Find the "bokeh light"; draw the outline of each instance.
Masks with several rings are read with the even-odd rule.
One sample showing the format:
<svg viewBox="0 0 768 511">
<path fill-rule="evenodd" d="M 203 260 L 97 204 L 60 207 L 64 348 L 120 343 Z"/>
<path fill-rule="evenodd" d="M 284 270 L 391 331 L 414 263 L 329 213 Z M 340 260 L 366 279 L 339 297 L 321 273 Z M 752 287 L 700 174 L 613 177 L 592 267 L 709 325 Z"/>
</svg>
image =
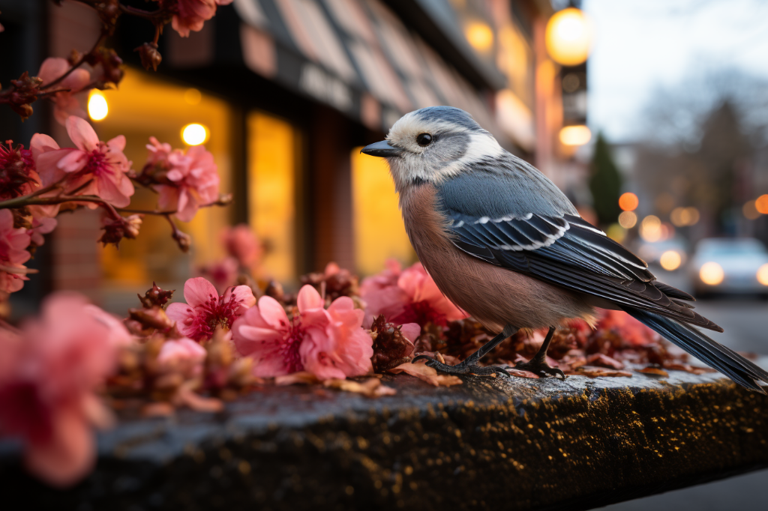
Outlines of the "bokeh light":
<svg viewBox="0 0 768 511">
<path fill-rule="evenodd" d="M 673 209 L 670 215 L 670 219 L 673 225 L 677 227 L 691 226 L 696 224 L 700 219 L 700 214 L 698 209 L 694 207 L 678 207 Z"/>
<path fill-rule="evenodd" d="M 622 243 L 625 239 L 626 235 L 626 230 L 620 225 L 616 223 L 612 223 L 606 230 L 606 235 L 618 243 Z"/>
<path fill-rule="evenodd" d="M 182 130 L 182 139 L 187 145 L 194 146 L 203 144 L 208 138 L 208 129 L 200 123 L 193 123 L 185 126 Z"/>
<path fill-rule="evenodd" d="M 583 145 L 589 142 L 591 138 L 591 131 L 586 125 L 576 125 L 574 126 L 567 126 L 562 128 L 559 134 L 559 138 L 562 144 L 569 146 L 578 146 Z"/>
<path fill-rule="evenodd" d="M 590 21 L 581 10 L 574 8 L 567 8 L 556 13 L 549 20 L 546 29 L 545 38 L 547 51 L 554 61 L 562 65 L 573 66 L 583 63 L 588 58 L 592 42 L 592 27 Z"/>
<path fill-rule="evenodd" d="M 708 285 L 715 286 L 720 284 L 724 279 L 724 273 L 722 268 L 717 262 L 706 262 L 700 269 L 699 275 L 702 282 Z"/>
<path fill-rule="evenodd" d="M 105 97 L 101 91 L 95 89 L 90 92 L 88 103 L 88 113 L 90 118 L 95 121 L 100 121 L 106 118 L 109 111 L 108 104 Z"/>
<path fill-rule="evenodd" d="M 480 52 L 485 53 L 492 49 L 494 38 L 494 34 L 491 28 L 484 23 L 475 21 L 468 24 L 465 29 L 465 36 L 467 40 L 474 49 Z"/>
<path fill-rule="evenodd" d="M 761 214 L 768 215 L 768 194 L 764 194 L 757 198 L 755 202 L 755 206 L 757 211 Z"/>
<path fill-rule="evenodd" d="M 634 212 L 630 211 L 623 211 L 619 216 L 619 224 L 625 229 L 630 229 L 634 227 L 637 223 L 637 216 Z"/>
<path fill-rule="evenodd" d="M 742 210 L 744 217 L 750 220 L 754 220 L 760 217 L 760 213 L 756 206 L 756 201 L 752 200 L 747 202 L 743 205 Z"/>
<path fill-rule="evenodd" d="M 759 283 L 765 286 L 768 286 L 768 263 L 762 265 L 758 270 L 756 276 Z"/>
<path fill-rule="evenodd" d="M 630 192 L 626 192 L 620 196 L 619 200 L 619 204 L 620 208 L 624 211 L 633 211 L 637 208 L 639 204 L 639 200 L 636 194 Z"/>
<path fill-rule="evenodd" d="M 677 251 L 673 250 L 668 250 L 663 253 L 660 258 L 660 264 L 664 270 L 673 271 L 679 268 L 682 262 L 682 257 Z"/>
<path fill-rule="evenodd" d="M 647 242 L 654 242 L 659 241 L 662 237 L 662 228 L 660 219 L 654 215 L 648 215 L 642 221 L 640 227 L 640 234 L 643 240 Z"/>
</svg>

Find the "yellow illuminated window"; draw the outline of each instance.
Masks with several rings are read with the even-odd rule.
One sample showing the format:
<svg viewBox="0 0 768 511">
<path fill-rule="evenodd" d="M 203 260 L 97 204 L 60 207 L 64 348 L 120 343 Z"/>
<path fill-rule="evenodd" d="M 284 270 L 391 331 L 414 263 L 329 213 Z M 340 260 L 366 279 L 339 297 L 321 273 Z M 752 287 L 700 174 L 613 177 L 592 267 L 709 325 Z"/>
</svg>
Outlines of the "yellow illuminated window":
<svg viewBox="0 0 768 511">
<path fill-rule="evenodd" d="M 353 184 L 355 257 L 357 271 L 364 275 L 376 273 L 382 270 L 387 259 L 394 258 L 404 263 L 414 260 L 415 255 L 408 239 L 398 207 L 398 200 L 387 164 L 384 159 L 373 157 L 359 153 L 361 148 L 355 148 L 351 154 L 351 160 Z"/>
<path fill-rule="evenodd" d="M 231 192 L 230 133 L 231 113 L 227 103 L 203 92 L 198 92 L 200 101 L 193 106 L 188 102 L 189 88 L 171 84 L 135 69 L 129 69 L 117 91 L 104 91 L 103 95 L 108 105 L 106 117 L 94 125 L 101 139 L 106 140 L 121 134 L 125 135 L 127 143 L 125 154 L 139 173 L 147 158 L 147 145 L 150 135 L 177 148 L 187 147 L 182 138 L 182 129 L 193 122 L 206 126 L 210 135 L 204 145 L 214 155 L 221 179 L 220 193 Z M 163 217 L 145 217 L 139 237 L 135 240 L 123 240 L 118 250 L 110 245 L 102 250 L 102 268 L 108 295 L 110 290 L 126 292 L 149 287 L 154 279 L 160 285 L 180 287 L 185 279 L 193 275 L 196 266 L 223 256 L 223 249 L 218 241 L 222 228 L 230 223 L 230 208 L 213 207 L 201 209 L 193 221 L 186 224 L 178 222 L 179 227 L 192 235 L 193 247 L 189 254 L 182 254 L 170 236 L 170 227 Z M 154 209 L 158 196 L 152 191 L 137 187 L 130 207 L 141 209 Z"/>
<path fill-rule="evenodd" d="M 262 269 L 265 274 L 281 282 L 288 282 L 296 280 L 296 177 L 298 146 L 298 133 L 290 124 L 280 119 L 261 113 L 251 113 L 248 117 L 248 184 L 249 222 L 267 249 L 263 258 Z"/>
</svg>

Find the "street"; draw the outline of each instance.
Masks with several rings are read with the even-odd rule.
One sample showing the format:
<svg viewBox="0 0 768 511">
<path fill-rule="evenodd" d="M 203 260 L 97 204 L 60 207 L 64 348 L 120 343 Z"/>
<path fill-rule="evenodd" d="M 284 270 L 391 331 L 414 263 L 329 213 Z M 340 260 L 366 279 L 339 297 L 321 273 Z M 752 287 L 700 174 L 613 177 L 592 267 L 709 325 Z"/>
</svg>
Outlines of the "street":
<svg viewBox="0 0 768 511">
<path fill-rule="evenodd" d="M 765 489 L 768 482 L 768 471 L 764 470 L 724 480 L 613 505 L 601 509 L 608 511 L 638 511 L 652 509 L 656 511 L 678 511 L 682 509 L 695 509 L 699 511 L 716 511 L 736 509 L 760 509 L 765 507 Z M 713 299 L 696 301 L 696 311 L 723 327 L 725 333 L 706 332 L 714 339 L 738 351 L 768 355 L 768 336 L 765 331 L 768 326 L 768 301 L 749 297 L 720 297 Z M 659 280 L 689 292 L 691 291 L 684 271 L 670 273 L 658 268 L 651 269 Z"/>
</svg>

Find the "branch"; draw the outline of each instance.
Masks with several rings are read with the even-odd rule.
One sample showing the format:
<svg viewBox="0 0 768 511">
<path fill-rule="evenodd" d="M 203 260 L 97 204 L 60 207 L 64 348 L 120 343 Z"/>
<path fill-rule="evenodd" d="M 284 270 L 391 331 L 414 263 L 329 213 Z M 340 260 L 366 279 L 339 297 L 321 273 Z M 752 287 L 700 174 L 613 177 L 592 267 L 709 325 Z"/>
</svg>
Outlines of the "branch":
<svg viewBox="0 0 768 511">
<path fill-rule="evenodd" d="M 71 74 L 76 69 L 86 62 L 89 56 L 94 55 L 99 46 L 103 43 L 107 36 L 107 32 L 103 29 L 96 42 L 88 53 L 81 56 L 80 58 L 72 67 L 59 77 L 48 83 L 41 86 L 39 90 L 45 90 L 59 83 Z"/>
</svg>

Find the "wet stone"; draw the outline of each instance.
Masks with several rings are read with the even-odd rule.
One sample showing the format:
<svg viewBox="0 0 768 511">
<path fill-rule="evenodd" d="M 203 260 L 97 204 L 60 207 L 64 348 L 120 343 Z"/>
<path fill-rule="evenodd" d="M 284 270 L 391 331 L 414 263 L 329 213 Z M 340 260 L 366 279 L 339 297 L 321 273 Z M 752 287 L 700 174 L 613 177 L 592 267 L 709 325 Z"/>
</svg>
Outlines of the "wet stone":
<svg viewBox="0 0 768 511">
<path fill-rule="evenodd" d="M 589 379 L 572 375 L 566 381 L 465 377 L 463 385 L 437 389 L 406 375 L 385 376 L 384 383 L 397 389 L 397 396 L 371 400 L 356 394 L 337 392 L 314 393 L 310 387 L 273 387 L 241 397 L 216 415 L 180 410 L 173 419 L 122 417 L 118 428 L 98 435 L 99 460 L 93 474 L 72 489 L 52 490 L 30 477 L 22 470 L 17 442 L 0 442 L 0 476 L 5 504 L 22 503 L 25 509 L 196 510 L 412 509 L 587 509 L 768 467 L 768 397 L 742 389 L 718 374 L 695 375 L 671 370 L 669 378 L 636 373 L 631 377 Z"/>
</svg>

